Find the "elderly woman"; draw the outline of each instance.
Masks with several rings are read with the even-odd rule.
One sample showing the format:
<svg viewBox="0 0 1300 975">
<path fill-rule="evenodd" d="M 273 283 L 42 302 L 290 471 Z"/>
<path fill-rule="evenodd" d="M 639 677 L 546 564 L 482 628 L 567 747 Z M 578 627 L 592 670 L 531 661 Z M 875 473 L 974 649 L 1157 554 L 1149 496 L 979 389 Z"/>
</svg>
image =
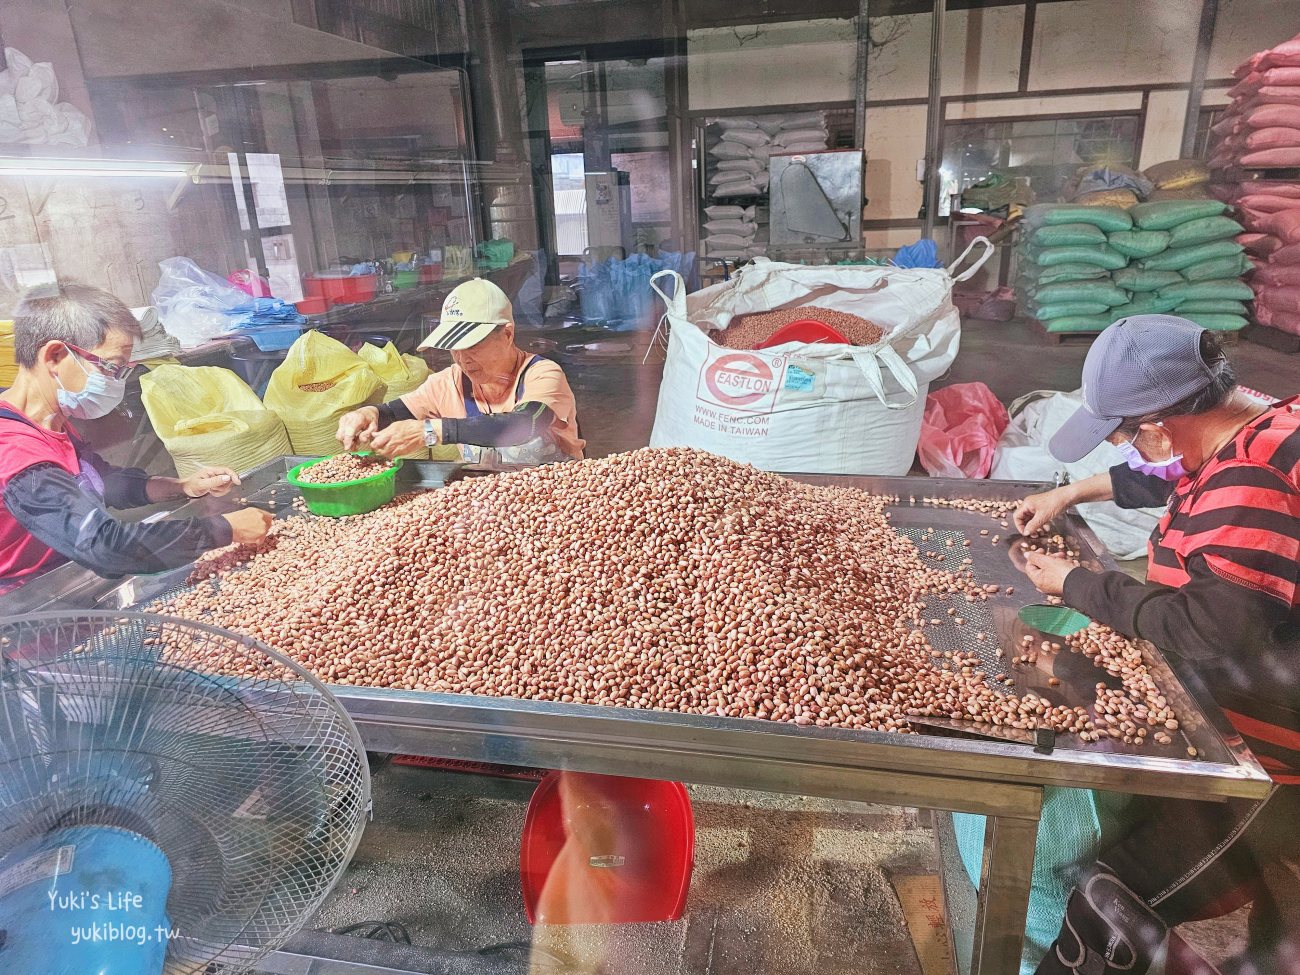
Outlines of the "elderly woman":
<svg viewBox="0 0 1300 975">
<path fill-rule="evenodd" d="M 220 516 L 138 523 L 119 520 L 108 511 L 207 495 L 224 495 L 241 482 L 233 471 L 216 466 L 182 479 L 149 476 L 144 470 L 115 468 L 88 447 L 69 421 L 104 417 L 123 400 L 134 340 L 141 333 L 136 319 L 123 303 L 105 291 L 73 284 L 32 292 L 17 307 L 13 322 L 15 358 L 19 369 L 15 382 L 0 398 L 0 592 L 10 590 L 55 566 L 71 560 L 106 576 L 159 571 L 184 565 L 211 548 L 263 538 L 272 516 L 258 509 L 243 509 Z"/>
<path fill-rule="evenodd" d="M 1056 557 L 1032 553 L 1028 572 L 1039 589 L 1128 636 L 1146 638 L 1200 673 L 1220 707 L 1276 783 L 1264 802 L 1207 803 L 1167 800 L 1145 802 L 1132 827 L 1110 844 L 1071 896 L 1061 933 L 1038 970 L 1041 975 L 1143 975 L 1170 926 L 1253 899 L 1247 953 L 1224 972 L 1300 973 L 1300 589 L 1300 403 L 1294 398 L 1271 404 L 1241 390 L 1214 335 L 1186 320 L 1165 316 L 1136 316 L 1112 324 L 1091 347 L 1083 371 L 1085 404 L 1055 435 L 1049 448 L 1063 462 L 1078 461 L 1106 439 L 1123 451 L 1128 463 L 1085 481 L 1026 499 L 1014 518 L 1021 531 L 1031 533 L 1077 502 L 1113 500 L 1122 507 L 1169 506 L 1150 540 L 1148 577 L 1144 583 L 1119 572 L 1094 573 Z"/>
<path fill-rule="evenodd" d="M 495 460 L 512 464 L 534 465 L 582 458 L 585 443 L 578 435 L 574 395 L 560 366 L 540 356 L 527 354 L 516 345 L 512 305 L 499 286 L 477 277 L 456 287 L 444 302 L 438 326 L 420 346 L 450 352 L 454 364 L 433 374 L 420 388 L 385 405 L 362 407 L 343 416 L 336 435 L 346 451 L 365 444 L 386 457 L 405 456 L 443 444 L 460 444 L 464 458 L 490 464 Z"/>
</svg>

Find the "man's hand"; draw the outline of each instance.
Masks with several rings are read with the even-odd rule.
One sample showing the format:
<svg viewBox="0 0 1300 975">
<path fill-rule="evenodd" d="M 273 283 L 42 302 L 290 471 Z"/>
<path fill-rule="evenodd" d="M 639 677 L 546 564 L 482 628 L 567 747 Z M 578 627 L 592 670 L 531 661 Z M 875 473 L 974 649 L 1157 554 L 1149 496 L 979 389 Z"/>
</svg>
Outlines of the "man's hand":
<svg viewBox="0 0 1300 975">
<path fill-rule="evenodd" d="M 251 544 L 262 540 L 273 523 L 273 518 L 270 513 L 258 508 L 243 508 L 234 512 L 222 515 L 232 527 L 232 542 L 243 544 Z"/>
<path fill-rule="evenodd" d="M 1064 486 L 1046 492 L 1029 496 L 1022 500 L 1014 513 L 1013 521 L 1022 535 L 1029 536 L 1046 527 L 1074 503 L 1073 494 L 1069 486 Z"/>
<path fill-rule="evenodd" d="M 370 443 L 371 449 L 377 454 L 389 459 L 405 456 L 426 450 L 423 422 L 419 420 L 410 420 L 393 423 L 373 436 Z"/>
<path fill-rule="evenodd" d="M 186 496 L 193 499 L 210 495 L 220 497 L 226 495 L 232 488 L 241 484 L 241 480 L 234 470 L 223 467 L 206 467 L 181 480 L 179 486 Z"/>
<path fill-rule="evenodd" d="M 1027 552 L 1026 557 L 1026 573 L 1033 584 L 1046 595 L 1058 596 L 1062 595 L 1066 577 L 1079 566 L 1065 558 L 1040 552 Z"/>
<path fill-rule="evenodd" d="M 379 409 L 374 406 L 365 406 L 345 414 L 340 420 L 336 436 L 346 451 L 352 451 L 356 446 L 369 444 L 379 431 Z"/>
</svg>

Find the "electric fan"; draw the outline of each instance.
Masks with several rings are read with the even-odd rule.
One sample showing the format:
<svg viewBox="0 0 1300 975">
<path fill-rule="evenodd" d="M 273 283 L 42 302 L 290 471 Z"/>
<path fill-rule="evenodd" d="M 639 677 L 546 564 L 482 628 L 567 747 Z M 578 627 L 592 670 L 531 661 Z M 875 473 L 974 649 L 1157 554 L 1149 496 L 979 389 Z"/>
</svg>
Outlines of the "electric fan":
<svg viewBox="0 0 1300 975">
<path fill-rule="evenodd" d="M 370 804 L 370 779 L 361 740 L 349 717 L 318 679 L 256 641 L 208 626 L 147 613 L 43 613 L 0 621 L 0 971 L 60 975 L 139 975 L 249 972 L 257 958 L 283 944 L 313 914 L 343 872 L 361 837 Z"/>
</svg>

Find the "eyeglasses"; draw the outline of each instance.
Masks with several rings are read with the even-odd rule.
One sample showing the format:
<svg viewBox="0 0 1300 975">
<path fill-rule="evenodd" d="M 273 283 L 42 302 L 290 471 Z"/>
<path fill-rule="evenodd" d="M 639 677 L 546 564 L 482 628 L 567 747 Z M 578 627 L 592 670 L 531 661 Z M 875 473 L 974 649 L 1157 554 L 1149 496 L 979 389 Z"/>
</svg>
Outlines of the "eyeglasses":
<svg viewBox="0 0 1300 975">
<path fill-rule="evenodd" d="M 110 362 L 96 355 L 69 343 L 63 343 L 80 358 L 93 365 L 106 376 L 118 380 L 125 380 L 135 369 L 135 364 L 131 363 L 120 365 Z"/>
</svg>

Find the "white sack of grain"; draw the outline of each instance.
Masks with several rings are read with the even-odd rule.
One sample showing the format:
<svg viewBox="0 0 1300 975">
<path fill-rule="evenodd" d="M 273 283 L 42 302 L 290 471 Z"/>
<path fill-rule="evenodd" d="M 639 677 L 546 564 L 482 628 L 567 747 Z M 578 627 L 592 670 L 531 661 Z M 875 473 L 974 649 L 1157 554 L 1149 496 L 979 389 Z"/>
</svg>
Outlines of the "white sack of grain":
<svg viewBox="0 0 1300 975">
<path fill-rule="evenodd" d="M 978 237 L 949 269 L 793 265 L 757 258 L 727 281 L 688 296 L 681 276 L 662 271 L 650 282 L 666 303 L 667 352 L 650 446 L 689 446 L 714 452 L 765 470 L 849 474 L 901 475 L 909 470 L 917 444 L 928 384 L 945 372 L 959 351 L 960 317 L 951 300 L 952 284 L 972 276 L 994 250 L 987 240 Z M 726 328 L 735 316 L 808 305 L 837 309 L 871 320 L 886 329 L 884 337 L 871 347 L 792 343 L 765 350 L 732 350 L 711 341 L 708 332 Z M 977 245 L 984 251 L 964 272 L 954 273 Z"/>
</svg>

